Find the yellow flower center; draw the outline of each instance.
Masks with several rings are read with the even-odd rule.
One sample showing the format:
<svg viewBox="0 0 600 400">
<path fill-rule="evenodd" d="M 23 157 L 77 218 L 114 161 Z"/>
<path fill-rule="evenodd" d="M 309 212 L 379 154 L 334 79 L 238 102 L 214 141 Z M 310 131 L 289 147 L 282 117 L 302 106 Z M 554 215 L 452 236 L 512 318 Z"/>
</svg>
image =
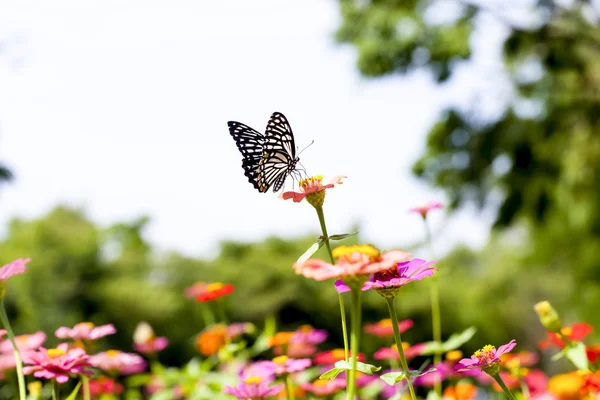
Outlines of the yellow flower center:
<svg viewBox="0 0 600 400">
<path fill-rule="evenodd" d="M 104 353 L 109 357 L 115 357 L 119 355 L 120 353 L 120 351 L 118 350 L 108 350 Z"/>
<path fill-rule="evenodd" d="M 333 349 L 335 350 L 331 350 L 331 356 L 336 359 L 344 359 L 345 357 L 345 351 L 342 349 Z"/>
<path fill-rule="evenodd" d="M 570 327 L 565 327 L 561 329 L 561 332 L 564 336 L 568 336 L 572 335 L 572 328 Z"/>
<path fill-rule="evenodd" d="M 247 384 L 258 384 L 261 382 L 261 378 L 258 376 L 252 376 L 247 378 L 243 381 Z"/>
<path fill-rule="evenodd" d="M 383 319 L 378 322 L 378 325 L 382 327 L 392 327 L 392 321 L 389 317 L 388 319 Z"/>
<path fill-rule="evenodd" d="M 304 333 L 308 333 L 312 331 L 313 329 L 314 328 L 310 325 L 307 324 L 300 326 L 298 330 L 299 331 Z"/>
<path fill-rule="evenodd" d="M 312 383 L 316 386 L 326 386 L 329 382 L 329 380 L 325 379 L 319 379 L 315 381 Z"/>
<path fill-rule="evenodd" d="M 380 251 L 374 247 L 370 245 L 356 245 L 346 246 L 342 245 L 335 248 L 332 253 L 334 258 L 336 258 L 339 260 L 346 260 L 350 262 L 352 261 L 356 254 L 367 256 L 372 263 L 380 259 Z"/>
<path fill-rule="evenodd" d="M 322 175 L 317 175 L 303 179 L 299 181 L 299 186 L 304 190 L 308 187 L 312 186 L 313 185 L 321 183 L 324 176 Z"/>
<path fill-rule="evenodd" d="M 47 350 L 47 354 L 51 359 L 56 358 L 66 354 L 66 351 L 59 349 L 54 348 L 53 349 L 49 349 Z"/>
<path fill-rule="evenodd" d="M 76 327 L 87 328 L 91 330 L 96 326 L 91 322 L 83 322 L 78 324 L 77 323 Z"/>
<path fill-rule="evenodd" d="M 18 343 L 26 343 L 29 337 L 29 335 L 25 334 L 26 335 L 22 335 L 15 337 L 15 341 Z"/>
<path fill-rule="evenodd" d="M 223 287 L 223 284 L 220 282 L 214 282 L 216 283 L 211 283 L 206 286 L 206 291 L 209 292 L 217 291 Z"/>
<path fill-rule="evenodd" d="M 283 355 L 276 357 L 272 359 L 272 363 L 273 362 L 279 365 L 285 365 L 288 359 L 288 356 L 284 355 Z"/>
<path fill-rule="evenodd" d="M 462 359 L 463 354 L 462 351 L 458 350 L 453 350 L 446 353 L 445 358 L 450 361 L 456 361 Z"/>
</svg>

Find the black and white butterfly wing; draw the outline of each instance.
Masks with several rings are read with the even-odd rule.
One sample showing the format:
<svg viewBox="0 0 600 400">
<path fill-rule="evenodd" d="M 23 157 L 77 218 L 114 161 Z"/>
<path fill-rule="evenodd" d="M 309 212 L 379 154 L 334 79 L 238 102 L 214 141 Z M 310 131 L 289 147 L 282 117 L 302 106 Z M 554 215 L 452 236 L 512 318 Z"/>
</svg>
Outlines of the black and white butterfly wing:
<svg viewBox="0 0 600 400">
<path fill-rule="evenodd" d="M 228 125 L 230 133 L 243 157 L 242 161 L 242 165 L 245 175 L 253 186 L 261 192 L 258 182 L 258 170 L 259 164 L 263 156 L 265 135 L 244 124 L 234 121 L 229 121 Z"/>
<path fill-rule="evenodd" d="M 274 193 L 279 191 L 283 185 L 287 176 L 294 170 L 298 161 L 295 155 L 295 145 L 293 133 L 290 125 L 285 116 L 278 112 L 272 114 L 267 126 L 263 146 L 263 154 L 259 162 L 257 180 L 259 191 L 266 192 L 272 185 Z"/>
</svg>

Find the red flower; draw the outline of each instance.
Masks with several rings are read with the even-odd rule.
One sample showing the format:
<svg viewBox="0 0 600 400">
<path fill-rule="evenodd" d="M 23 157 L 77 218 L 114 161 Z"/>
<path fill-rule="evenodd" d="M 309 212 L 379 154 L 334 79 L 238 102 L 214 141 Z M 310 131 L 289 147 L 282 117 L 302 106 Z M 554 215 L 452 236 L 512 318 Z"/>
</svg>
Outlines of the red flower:
<svg viewBox="0 0 600 400">
<path fill-rule="evenodd" d="M 572 341 L 578 342 L 582 341 L 593 331 L 593 327 L 586 323 L 575 323 L 569 327 L 565 327 L 561 329 L 561 334 L 565 337 Z M 539 345 L 541 349 L 545 349 L 549 347 L 554 346 L 560 348 L 564 348 L 566 344 L 565 343 L 558 334 L 551 332 L 547 332 L 547 339 L 540 341 Z"/>
<path fill-rule="evenodd" d="M 224 284 L 220 282 L 211 283 L 197 282 L 192 286 L 185 290 L 186 297 L 194 298 L 199 302 L 204 302 L 214 300 L 222 296 L 232 293 L 234 289 L 234 286 L 230 284 Z"/>
<path fill-rule="evenodd" d="M 333 350 L 317 353 L 314 358 L 314 364 L 323 365 L 333 365 L 338 361 L 345 360 L 345 354 L 344 349 L 333 349 Z M 363 353 L 358 353 L 358 361 L 364 361 L 365 357 Z M 351 354 L 349 351 L 349 355 L 351 358 Z"/>
</svg>

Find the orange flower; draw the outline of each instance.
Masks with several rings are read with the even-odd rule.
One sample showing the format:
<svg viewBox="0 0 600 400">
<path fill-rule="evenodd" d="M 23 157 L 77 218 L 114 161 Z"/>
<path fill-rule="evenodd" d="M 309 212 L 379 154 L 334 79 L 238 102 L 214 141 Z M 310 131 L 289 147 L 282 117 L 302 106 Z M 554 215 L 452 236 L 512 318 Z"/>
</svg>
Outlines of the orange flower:
<svg viewBox="0 0 600 400">
<path fill-rule="evenodd" d="M 445 389 L 443 393 L 443 398 L 451 400 L 470 400 L 475 398 L 477 394 L 477 388 L 473 385 L 469 383 L 458 383 L 454 386 L 451 386 Z"/>
<path fill-rule="evenodd" d="M 292 337 L 297 333 L 295 332 L 279 332 L 275 334 L 275 335 L 268 338 L 268 344 L 270 347 L 281 346 L 287 345 Z"/>
<path fill-rule="evenodd" d="M 584 396 L 581 392 L 584 387 L 585 379 L 581 374 L 576 371 L 569 373 L 556 375 L 551 378 L 548 383 L 548 391 L 555 395 L 558 400 L 579 400 L 584 398 Z"/>
<path fill-rule="evenodd" d="M 207 357 L 216 353 L 226 344 L 227 338 L 227 326 L 220 324 L 211 327 L 198 335 L 196 339 L 195 347 L 201 354 Z"/>
<path fill-rule="evenodd" d="M 600 370 L 593 373 L 590 371 L 586 371 L 582 374 L 585 381 L 581 390 L 582 394 L 600 393 Z"/>
</svg>

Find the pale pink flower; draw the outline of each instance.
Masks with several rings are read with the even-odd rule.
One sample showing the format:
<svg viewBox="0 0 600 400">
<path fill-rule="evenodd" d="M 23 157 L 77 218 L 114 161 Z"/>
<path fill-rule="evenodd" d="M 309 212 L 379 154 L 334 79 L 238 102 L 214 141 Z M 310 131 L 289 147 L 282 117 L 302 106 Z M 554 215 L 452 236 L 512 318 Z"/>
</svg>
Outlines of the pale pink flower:
<svg viewBox="0 0 600 400">
<path fill-rule="evenodd" d="M 36 378 L 55 379 L 59 383 L 66 383 L 71 375 L 82 374 L 92 375 L 92 372 L 85 369 L 89 365 L 89 357 L 83 348 L 75 348 L 69 349 L 67 343 L 62 343 L 54 349 L 46 349 L 42 347 L 37 351 L 31 351 L 23 354 L 23 363 L 27 365 L 23 369 L 23 373 L 27 375 L 32 373 Z"/>
<path fill-rule="evenodd" d="M 124 375 L 138 373 L 144 371 L 146 367 L 146 362 L 142 357 L 134 353 L 127 353 L 116 350 L 109 350 L 107 351 L 90 356 L 90 364 L 107 372 L 111 371 L 118 372 Z"/>
<path fill-rule="evenodd" d="M 397 348 L 395 344 L 390 347 L 385 347 L 378 350 L 373 355 L 374 359 L 379 360 L 400 360 L 400 356 Z M 402 342 L 403 348 L 406 359 L 411 359 L 419 355 L 424 351 L 426 347 L 426 343 L 421 343 L 410 346 L 407 342 Z"/>
<path fill-rule="evenodd" d="M 92 322 L 83 322 L 75 325 L 73 328 L 63 327 L 58 328 L 55 332 L 55 336 L 61 339 L 65 339 L 69 338 L 75 340 L 96 340 L 102 337 L 116 333 L 115 327 L 111 324 L 104 325 L 96 327 Z"/>
<path fill-rule="evenodd" d="M 0 281 L 4 281 L 8 279 L 14 275 L 19 274 L 26 272 L 26 264 L 31 260 L 28 258 L 18 259 L 10 263 L 5 265 L 0 268 Z"/>
<path fill-rule="evenodd" d="M 324 176 L 318 175 L 304 179 L 299 182 L 300 192 L 289 191 L 281 194 L 280 197 L 286 200 L 291 199 L 297 203 L 303 200 L 308 195 L 315 193 L 322 192 L 335 186 L 343 183 L 342 180 L 347 177 L 342 175 L 337 175 L 323 181 Z"/>
<path fill-rule="evenodd" d="M 426 218 L 429 211 L 433 209 L 439 209 L 443 207 L 442 203 L 438 202 L 430 202 L 425 204 L 409 209 L 409 212 L 417 213 L 421 215 L 424 218 Z"/>
<path fill-rule="evenodd" d="M 392 321 L 389 317 L 388 319 L 383 319 L 374 324 L 368 324 L 364 326 L 364 332 L 374 335 L 378 337 L 390 337 L 394 335 L 394 331 Z M 398 323 L 399 332 L 403 333 L 414 325 L 413 321 L 409 319 L 406 320 L 400 321 Z"/>
<path fill-rule="evenodd" d="M 372 246 L 368 245 L 360 245 L 356 246 L 340 246 L 333 250 L 334 257 L 337 258 L 337 263 L 334 265 L 319 259 L 310 259 L 304 262 L 295 262 L 294 267 L 297 274 L 320 281 L 335 278 L 342 278 L 359 275 L 368 275 L 387 270 L 410 258 L 410 254 L 403 251 L 390 251 L 382 254 Z"/>
<path fill-rule="evenodd" d="M 33 334 L 27 334 L 16 336 L 15 339 L 16 344 L 19 351 L 34 350 L 38 349 L 46 341 L 46 335 L 44 331 L 39 331 Z M 11 352 L 13 349 L 12 344 L 9 339 L 5 339 L 0 342 L 0 353 Z"/>
</svg>

